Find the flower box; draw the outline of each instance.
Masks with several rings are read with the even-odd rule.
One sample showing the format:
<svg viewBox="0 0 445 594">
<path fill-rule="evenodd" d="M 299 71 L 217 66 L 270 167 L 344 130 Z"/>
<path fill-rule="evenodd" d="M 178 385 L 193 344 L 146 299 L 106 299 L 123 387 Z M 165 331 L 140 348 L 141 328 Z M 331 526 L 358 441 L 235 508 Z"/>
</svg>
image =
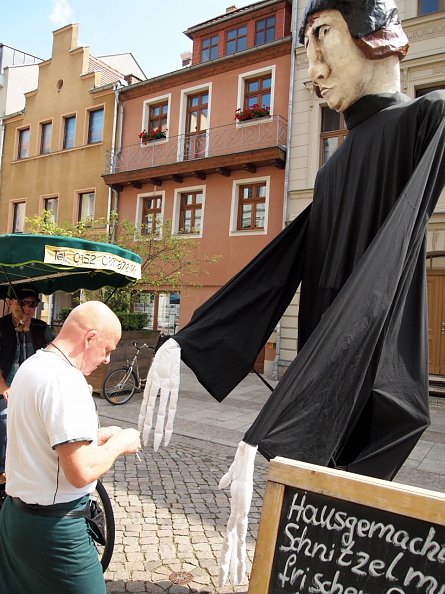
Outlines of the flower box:
<svg viewBox="0 0 445 594">
<path fill-rule="evenodd" d="M 166 137 L 166 130 L 162 130 L 161 128 L 157 128 L 149 131 L 143 130 L 140 134 L 139 132 L 138 136 L 143 144 L 146 144 L 151 141 L 161 139 L 165 139 Z"/>
<path fill-rule="evenodd" d="M 261 106 L 258 104 L 254 104 L 244 109 L 238 108 L 235 112 L 235 119 L 241 122 L 246 121 L 253 120 L 265 117 L 270 117 L 270 108 L 267 106 Z"/>
</svg>

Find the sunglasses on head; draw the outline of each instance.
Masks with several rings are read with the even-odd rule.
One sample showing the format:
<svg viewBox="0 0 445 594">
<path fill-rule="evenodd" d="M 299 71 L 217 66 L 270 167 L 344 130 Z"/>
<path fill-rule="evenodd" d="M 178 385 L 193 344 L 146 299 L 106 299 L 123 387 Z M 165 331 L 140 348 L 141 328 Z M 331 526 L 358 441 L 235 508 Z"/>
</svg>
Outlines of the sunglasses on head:
<svg viewBox="0 0 445 594">
<path fill-rule="evenodd" d="M 21 299 L 20 301 L 19 299 L 19 304 L 23 307 L 28 306 L 34 308 L 38 306 L 39 301 L 35 300 L 25 299 Z"/>
</svg>

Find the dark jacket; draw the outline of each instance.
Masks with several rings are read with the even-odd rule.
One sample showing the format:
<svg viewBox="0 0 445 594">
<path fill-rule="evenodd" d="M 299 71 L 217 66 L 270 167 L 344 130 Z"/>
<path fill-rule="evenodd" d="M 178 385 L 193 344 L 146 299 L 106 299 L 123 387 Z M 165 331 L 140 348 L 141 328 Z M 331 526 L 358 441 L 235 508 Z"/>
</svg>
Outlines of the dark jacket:
<svg viewBox="0 0 445 594">
<path fill-rule="evenodd" d="M 17 341 L 15 328 L 12 319 L 12 313 L 0 318 L 0 370 L 4 378 L 8 376 L 15 358 Z M 48 344 L 51 335 L 49 326 L 41 320 L 32 318 L 30 326 L 30 330 L 35 351 L 44 347 Z"/>
</svg>

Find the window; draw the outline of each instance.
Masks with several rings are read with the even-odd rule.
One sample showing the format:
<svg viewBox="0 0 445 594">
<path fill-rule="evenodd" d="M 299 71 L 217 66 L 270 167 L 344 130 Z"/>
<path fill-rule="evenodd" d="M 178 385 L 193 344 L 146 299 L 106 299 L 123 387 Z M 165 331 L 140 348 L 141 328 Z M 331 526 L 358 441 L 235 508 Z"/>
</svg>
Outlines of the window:
<svg viewBox="0 0 445 594">
<path fill-rule="evenodd" d="M 445 89 L 445 85 L 436 85 L 430 87 L 418 89 L 415 90 L 415 94 L 416 98 L 423 96 L 433 91 L 438 90 L 443 90 Z"/>
<path fill-rule="evenodd" d="M 255 26 L 255 45 L 259 45 L 275 40 L 275 15 L 267 18 L 256 21 Z"/>
<path fill-rule="evenodd" d="M 25 226 L 25 218 L 26 202 L 18 202 L 13 204 L 13 214 L 12 233 L 23 233 Z"/>
<path fill-rule="evenodd" d="M 218 56 L 218 44 L 219 38 L 217 35 L 202 40 L 201 53 L 201 62 L 205 62 L 216 59 Z"/>
<path fill-rule="evenodd" d="M 160 129 L 160 130 L 165 131 L 167 126 L 168 106 L 168 101 L 162 101 L 164 102 L 149 105 L 149 112 L 148 131 Z"/>
<path fill-rule="evenodd" d="M 95 192 L 88 192 L 79 194 L 78 221 L 85 221 L 93 219 L 94 210 Z"/>
<path fill-rule="evenodd" d="M 96 143 L 102 141 L 103 122 L 104 108 L 89 111 L 88 141 L 88 144 Z"/>
<path fill-rule="evenodd" d="M 445 0 L 419 0 L 419 15 L 423 15 L 444 10 L 445 10 Z"/>
<path fill-rule="evenodd" d="M 243 50 L 247 48 L 247 27 L 243 26 L 236 29 L 231 30 L 227 32 L 226 39 L 226 54 L 232 54 L 239 51 Z"/>
<path fill-rule="evenodd" d="M 72 116 L 64 117 L 64 121 L 63 144 L 63 149 L 70 149 L 74 147 L 75 130 L 76 120 L 76 116 Z"/>
<path fill-rule="evenodd" d="M 184 234 L 195 234 L 201 232 L 202 210 L 203 195 L 202 191 L 193 191 L 195 192 L 180 193 L 179 233 Z"/>
<path fill-rule="evenodd" d="M 153 196 L 155 197 L 143 198 L 142 209 L 142 227 L 141 232 L 147 234 L 159 235 L 162 222 L 162 196 Z"/>
<path fill-rule="evenodd" d="M 271 104 L 271 92 L 272 76 L 269 72 L 268 74 L 252 79 L 245 80 L 244 101 L 244 107 L 245 109 L 253 105 L 258 104 L 257 105 L 270 108 Z"/>
<path fill-rule="evenodd" d="M 45 198 L 43 204 L 43 209 L 49 213 L 49 218 L 51 222 L 55 223 L 57 219 L 58 205 L 58 199 L 54 197 L 50 197 L 52 198 Z"/>
<path fill-rule="evenodd" d="M 327 107 L 322 107 L 322 121 L 320 147 L 320 166 L 324 164 L 332 155 L 335 151 L 343 142 L 347 135 L 347 131 L 343 115 L 334 111 Z"/>
<path fill-rule="evenodd" d="M 40 154 L 46 154 L 50 153 L 51 147 L 52 122 L 41 123 L 41 131 L 40 150 Z"/>
<path fill-rule="evenodd" d="M 21 159 L 29 157 L 29 144 L 30 128 L 27 128 L 19 130 L 17 159 Z"/>
<path fill-rule="evenodd" d="M 266 182 L 260 182 L 258 183 L 239 185 L 238 207 L 237 230 L 256 230 L 265 228 L 266 200 Z"/>
</svg>

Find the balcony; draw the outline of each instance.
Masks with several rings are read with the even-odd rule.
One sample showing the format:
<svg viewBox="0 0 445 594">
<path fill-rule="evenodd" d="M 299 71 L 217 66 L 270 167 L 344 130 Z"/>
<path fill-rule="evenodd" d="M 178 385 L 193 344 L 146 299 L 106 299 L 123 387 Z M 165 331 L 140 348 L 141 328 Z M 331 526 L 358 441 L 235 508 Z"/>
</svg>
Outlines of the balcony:
<svg viewBox="0 0 445 594">
<path fill-rule="evenodd" d="M 107 151 L 105 156 L 104 181 L 109 185 L 117 188 L 129 185 L 140 187 L 144 183 L 153 183 L 160 186 L 165 179 L 180 182 L 187 177 L 196 177 L 204 180 L 209 173 L 230 176 L 232 171 L 245 170 L 255 174 L 257 168 L 272 165 L 280 169 L 284 169 L 286 153 L 287 121 L 277 114 L 276 116 L 213 128 L 201 133 L 185 135 L 150 141 L 145 145 L 140 143 L 123 147 L 118 152 Z"/>
</svg>

